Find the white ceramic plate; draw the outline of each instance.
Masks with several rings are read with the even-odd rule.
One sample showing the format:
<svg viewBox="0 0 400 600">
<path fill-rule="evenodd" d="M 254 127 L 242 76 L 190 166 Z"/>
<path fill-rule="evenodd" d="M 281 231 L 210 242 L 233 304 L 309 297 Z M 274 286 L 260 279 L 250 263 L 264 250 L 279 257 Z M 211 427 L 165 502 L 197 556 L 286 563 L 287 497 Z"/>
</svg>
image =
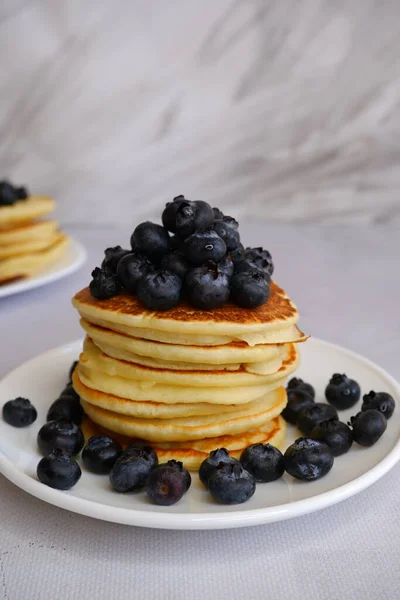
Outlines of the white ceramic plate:
<svg viewBox="0 0 400 600">
<path fill-rule="evenodd" d="M 20 366 L 0 382 L 0 405 L 17 396 L 29 397 L 38 410 L 38 420 L 31 426 L 24 429 L 13 428 L 0 419 L 0 471 L 12 482 L 29 493 L 51 504 L 85 515 L 112 522 L 147 527 L 173 529 L 214 529 L 239 527 L 267 523 L 306 514 L 332 505 L 361 491 L 382 477 L 400 458 L 400 387 L 393 378 L 380 368 L 361 356 L 322 341 L 312 339 L 302 346 L 303 362 L 297 374 L 316 386 L 317 398 L 321 401 L 326 383 L 334 372 L 344 372 L 359 381 L 365 394 L 371 390 L 388 392 L 395 397 L 397 408 L 383 437 L 370 449 L 353 446 L 348 454 L 337 458 L 331 472 L 321 480 L 309 483 L 297 481 L 286 475 L 277 482 L 257 485 L 256 494 L 245 505 L 225 506 L 214 503 L 200 483 L 197 476 L 193 476 L 192 486 L 184 498 L 172 507 L 159 507 L 150 503 L 144 493 L 121 494 L 111 491 L 107 476 L 97 476 L 85 471 L 75 488 L 67 492 L 54 490 L 40 483 L 36 476 L 36 466 L 41 457 L 36 448 L 36 435 L 45 418 L 48 407 L 65 385 L 70 364 L 77 358 L 81 345 L 79 341 L 47 352 Z M 293 428 L 287 434 L 287 446 L 300 434 Z M 346 420 L 359 409 L 359 405 L 352 410 L 342 412 L 342 421 Z"/>
<path fill-rule="evenodd" d="M 4 284 L 0 286 L 0 298 L 35 288 L 55 281 L 73 273 L 79 269 L 85 263 L 87 256 L 86 251 L 82 244 L 74 239 L 70 237 L 70 243 L 64 256 L 55 262 L 44 271 L 35 276 L 8 284 Z"/>
</svg>

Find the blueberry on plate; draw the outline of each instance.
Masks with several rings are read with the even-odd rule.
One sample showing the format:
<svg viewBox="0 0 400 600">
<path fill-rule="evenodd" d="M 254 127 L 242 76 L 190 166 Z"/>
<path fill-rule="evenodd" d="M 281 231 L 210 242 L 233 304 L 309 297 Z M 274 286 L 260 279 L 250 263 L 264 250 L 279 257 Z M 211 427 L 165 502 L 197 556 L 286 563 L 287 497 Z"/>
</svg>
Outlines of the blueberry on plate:
<svg viewBox="0 0 400 600">
<path fill-rule="evenodd" d="M 235 274 L 232 278 L 231 283 L 231 299 L 239 306 L 245 308 L 255 308 L 265 303 L 268 299 L 270 295 L 270 287 L 268 282 L 260 271 L 254 270 Z"/>
<path fill-rule="evenodd" d="M 354 441 L 360 445 L 365 447 L 369 447 L 373 445 L 378 441 L 385 431 L 387 427 L 387 421 L 384 415 L 378 409 L 367 409 L 367 410 L 360 412 L 355 416 L 351 417 L 350 422 L 353 432 Z"/>
<path fill-rule="evenodd" d="M 196 232 L 195 231 L 210 227 L 214 220 L 214 215 L 212 207 L 207 203 L 203 201 L 186 201 L 188 202 L 181 203 L 176 212 L 176 218 L 175 233 L 182 238 L 186 238 Z"/>
<path fill-rule="evenodd" d="M 35 408 L 27 398 L 18 397 L 7 402 L 3 406 L 2 413 L 4 421 L 13 426 L 19 428 L 31 425 L 37 419 L 37 412 Z"/>
<path fill-rule="evenodd" d="M 133 252 L 123 257 L 118 263 L 117 268 L 117 274 L 120 282 L 127 291 L 134 294 L 136 291 L 138 283 L 143 276 L 155 268 L 149 259 L 145 255 L 138 252 Z"/>
<path fill-rule="evenodd" d="M 284 458 L 281 452 L 275 447 L 269 444 L 256 443 L 244 449 L 240 457 L 240 462 L 245 469 L 254 476 L 257 482 L 271 482 L 277 480 L 283 475 L 285 468 Z"/>
<path fill-rule="evenodd" d="M 190 473 L 183 465 L 184 464 L 180 461 L 176 461 L 175 459 L 172 459 L 167 461 L 167 463 L 162 463 L 158 466 L 168 466 L 176 469 L 181 473 L 182 473 L 185 479 L 185 493 L 190 488 L 192 480 Z"/>
<path fill-rule="evenodd" d="M 383 392 L 377 392 L 371 391 L 370 393 L 363 396 L 363 402 L 361 410 L 364 411 L 370 409 L 378 409 L 388 420 L 392 415 L 395 408 L 395 402 L 393 398 L 390 394 Z"/>
<path fill-rule="evenodd" d="M 91 295 L 97 299 L 104 300 L 114 297 L 120 292 L 120 288 L 117 276 L 108 270 L 97 267 L 92 272 L 92 280 L 89 285 Z"/>
<path fill-rule="evenodd" d="M 188 202 L 183 195 L 178 195 L 180 196 L 175 197 L 172 202 L 168 202 L 162 214 L 162 222 L 165 228 L 173 233 L 176 233 L 176 213 L 180 205 L 185 202 Z"/>
<path fill-rule="evenodd" d="M 207 310 L 215 309 L 223 305 L 229 299 L 230 291 L 228 278 L 223 272 L 219 270 L 218 265 L 212 262 L 209 262 L 204 265 L 196 268 L 189 269 L 185 279 L 185 293 L 190 303 L 197 308 Z"/>
<path fill-rule="evenodd" d="M 53 420 L 48 422 L 42 426 L 37 435 L 37 443 L 40 450 L 44 455 L 47 455 L 57 448 L 64 450 L 73 455 L 78 454 L 84 446 L 84 437 L 82 431 L 76 424 L 71 421 L 60 420 L 60 421 Z"/>
<path fill-rule="evenodd" d="M 78 464 L 69 453 L 56 447 L 49 455 L 42 458 L 37 465 L 37 475 L 39 480 L 44 484 L 52 488 L 62 490 L 69 490 L 78 482 L 81 476 L 81 470 Z"/>
<path fill-rule="evenodd" d="M 224 448 L 218 448 L 218 449 L 211 451 L 209 457 L 203 460 L 200 466 L 199 471 L 199 477 L 201 482 L 208 488 L 208 481 L 211 475 L 217 468 L 223 464 L 235 464 L 239 462 L 234 458 L 230 456 L 228 450 Z"/>
<path fill-rule="evenodd" d="M 274 271 L 274 266 L 272 258 L 270 252 L 260 247 L 255 248 L 246 248 L 244 255 L 247 259 L 254 263 L 258 266 L 267 271 L 271 277 Z"/>
<path fill-rule="evenodd" d="M 131 245 L 134 250 L 146 255 L 149 259 L 157 261 L 161 259 L 163 255 L 167 253 L 170 248 L 170 244 L 168 232 L 163 226 L 147 221 L 138 225 L 135 229 L 131 237 Z"/>
<path fill-rule="evenodd" d="M 126 454 L 128 455 L 121 455 L 109 472 L 109 478 L 111 485 L 116 492 L 123 493 L 140 490 L 144 487 L 148 476 L 151 470 L 151 463 L 147 460 L 139 456 L 132 455 Z"/>
<path fill-rule="evenodd" d="M 208 482 L 208 489 L 213 499 L 218 502 L 224 504 L 240 504 L 245 502 L 253 496 L 256 488 L 256 481 L 254 476 L 243 468 L 240 462 L 224 464 L 216 469 L 210 476 Z"/>
<path fill-rule="evenodd" d="M 325 390 L 325 394 L 327 401 L 339 410 L 344 410 L 352 407 L 357 403 L 360 398 L 361 392 L 360 387 L 356 381 L 350 379 L 344 374 L 334 374 Z"/>
<path fill-rule="evenodd" d="M 150 446 L 143 444 L 134 442 L 124 448 L 122 456 L 140 457 L 147 461 L 150 465 L 150 469 L 155 468 L 158 464 L 158 457 L 154 449 Z"/>
<path fill-rule="evenodd" d="M 71 384 L 72 380 L 73 374 L 79 362 L 78 360 L 75 360 L 72 364 L 69 371 L 69 381 Z"/>
<path fill-rule="evenodd" d="M 161 464 L 151 471 L 146 482 L 146 492 L 150 500 L 154 503 L 159 505 L 168 506 L 174 504 L 180 500 L 189 488 L 191 483 L 191 477 L 189 472 L 185 469 L 180 461 L 171 460 L 166 463 Z"/>
<path fill-rule="evenodd" d="M 219 262 L 225 255 L 227 250 L 225 242 L 222 239 L 214 230 L 210 229 L 196 231 L 186 238 L 183 245 L 186 258 L 194 265 L 201 265 L 208 261 Z"/>
<path fill-rule="evenodd" d="M 182 281 L 180 277 L 174 273 L 160 269 L 146 274 L 139 280 L 136 292 L 139 299 L 145 307 L 151 310 L 167 310 L 172 308 L 179 303 L 182 285 Z"/>
<path fill-rule="evenodd" d="M 287 385 L 288 392 L 290 390 L 298 390 L 300 389 L 304 391 L 314 399 L 315 399 L 315 391 L 314 387 L 310 384 L 305 382 L 301 379 L 296 377 L 291 379 L 290 379 Z"/>
<path fill-rule="evenodd" d="M 224 221 L 215 221 L 213 227 L 216 232 L 224 241 L 226 245 L 228 252 L 234 250 L 239 245 L 240 241 L 240 236 L 238 230 L 230 225 Z"/>
<path fill-rule="evenodd" d="M 311 438 L 325 443 L 330 447 L 335 457 L 342 455 L 348 452 L 353 442 L 353 432 L 346 424 L 333 418 L 317 424 L 312 430 L 310 434 Z"/>
<path fill-rule="evenodd" d="M 281 415 L 286 421 L 294 425 L 296 425 L 299 413 L 307 406 L 309 406 L 315 403 L 314 399 L 309 395 L 307 391 L 300 389 L 287 389 L 287 404 Z"/>
<path fill-rule="evenodd" d="M 336 410 L 333 406 L 327 404 L 314 402 L 308 406 L 305 406 L 298 414 L 297 425 L 304 435 L 308 436 L 316 425 L 322 421 L 325 421 L 332 418 L 338 419 L 338 414 Z"/>
<path fill-rule="evenodd" d="M 91 436 L 82 451 L 82 461 L 86 468 L 90 471 L 97 474 L 108 474 L 121 454 L 122 453 L 122 449 L 119 443 L 107 436 L 99 435 Z"/>
<path fill-rule="evenodd" d="M 131 253 L 133 251 L 124 249 L 119 245 L 115 247 L 110 247 L 105 250 L 105 256 L 100 268 L 108 270 L 115 274 L 117 273 L 117 266 L 120 260 L 125 256 Z"/>
<path fill-rule="evenodd" d="M 293 444 L 289 446 L 284 455 L 285 463 L 285 471 L 295 478 L 306 481 L 311 481 L 319 479 L 327 474 L 332 468 L 334 461 L 334 456 L 330 447 L 324 443 L 310 438 L 302 437 L 296 440 Z"/>
<path fill-rule="evenodd" d="M 73 382 L 69 382 L 65 387 L 60 394 L 59 399 L 68 397 L 74 399 L 78 401 L 80 399 L 78 394 L 74 389 L 72 383 Z"/>
<path fill-rule="evenodd" d="M 81 405 L 79 399 L 72 396 L 62 396 L 54 401 L 50 407 L 47 414 L 47 421 L 58 421 L 62 420 L 71 421 L 77 425 L 79 425 L 83 422 L 84 413 Z"/>
<path fill-rule="evenodd" d="M 161 269 L 174 273 L 177 275 L 183 280 L 190 266 L 183 253 L 177 250 L 173 250 L 173 251 L 165 255 L 162 259 L 160 265 Z"/>
</svg>

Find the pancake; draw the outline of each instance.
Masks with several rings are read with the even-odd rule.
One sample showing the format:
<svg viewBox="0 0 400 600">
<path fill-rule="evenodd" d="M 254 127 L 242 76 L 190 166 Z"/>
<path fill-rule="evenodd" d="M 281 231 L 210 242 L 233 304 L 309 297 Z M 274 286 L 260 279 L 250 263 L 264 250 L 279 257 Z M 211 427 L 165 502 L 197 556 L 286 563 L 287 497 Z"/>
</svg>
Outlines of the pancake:
<svg viewBox="0 0 400 600">
<path fill-rule="evenodd" d="M 81 290 L 73 299 L 73 304 L 80 314 L 89 322 L 94 318 L 133 328 L 151 329 L 175 334 L 219 335 L 240 339 L 251 345 L 259 344 L 303 341 L 307 338 L 296 327 L 299 315 L 296 307 L 287 295 L 275 282 L 271 282 L 271 295 L 267 302 L 255 309 L 245 309 L 229 303 L 211 311 L 199 310 L 184 302 L 167 311 L 151 311 L 142 306 L 137 297 L 125 292 L 108 300 L 99 300 L 92 297 L 88 288 Z M 290 331 L 289 340 L 287 335 Z"/>
<path fill-rule="evenodd" d="M 249 373 L 242 367 L 235 371 L 217 370 L 196 370 L 193 363 L 193 370 L 188 371 L 170 370 L 165 368 L 145 366 L 124 360 L 118 360 L 101 351 L 90 339 L 86 338 L 80 359 L 80 363 L 89 369 L 98 370 L 110 376 L 117 376 L 144 382 L 159 383 L 166 385 L 205 387 L 215 386 L 220 387 L 261 385 L 269 382 L 272 375 L 280 370 L 284 362 L 291 359 L 295 351 L 294 346 L 290 344 L 284 346 L 285 351 L 283 355 L 277 362 L 277 368 L 271 370 L 270 374 L 262 375 Z M 274 366 L 276 361 L 272 361 Z"/>
<path fill-rule="evenodd" d="M 232 371 L 243 369 L 248 372 L 262 375 L 274 373 L 282 366 L 286 345 L 275 346 L 277 355 L 266 362 L 252 363 L 238 363 L 218 364 L 194 363 L 171 361 L 167 361 L 139 355 L 134 353 L 114 348 L 97 340 L 95 345 L 99 348 L 107 355 L 114 358 L 153 368 L 183 371 L 193 371 L 193 369 L 205 371 L 225 370 Z"/>
<path fill-rule="evenodd" d="M 63 256 L 69 244 L 69 238 L 65 235 L 59 232 L 56 242 L 48 248 L 28 255 L 15 257 L 6 259 L 0 261 L 0 284 L 19 277 L 28 277 L 36 274 Z"/>
<path fill-rule="evenodd" d="M 151 444 L 157 453 L 160 463 L 173 459 L 183 462 L 184 466 L 191 471 L 197 471 L 204 459 L 208 458 L 210 451 L 223 447 L 227 449 L 233 457 L 239 459 L 243 450 L 250 445 L 257 443 L 269 443 L 283 451 L 285 443 L 286 424 L 282 417 L 278 417 L 268 422 L 261 429 L 235 435 L 228 435 L 187 442 L 153 443 Z M 93 435 L 106 435 L 118 441 L 124 447 L 135 441 L 144 441 L 139 439 L 133 439 L 110 431 L 86 417 L 81 425 L 86 440 Z"/>
<path fill-rule="evenodd" d="M 216 404 L 244 404 L 257 399 L 283 384 L 286 378 L 297 368 L 299 361 L 299 355 L 293 345 L 290 358 L 284 362 L 282 367 L 277 373 L 267 376 L 263 379 L 264 384 L 227 387 L 200 387 L 179 385 L 167 385 L 145 381 L 130 379 L 117 374 L 109 375 L 101 369 L 96 369 L 80 361 L 77 368 L 80 379 L 85 385 L 93 389 L 131 400 L 158 402 L 169 404 L 181 403 L 188 404 L 198 402 Z"/>
<path fill-rule="evenodd" d="M 230 413 L 184 417 L 177 417 L 168 419 L 150 418 L 145 419 L 121 414 L 100 408 L 81 399 L 82 406 L 86 414 L 95 422 L 111 430 L 126 436 L 137 437 L 150 441 L 158 442 L 171 441 L 183 441 L 228 435 L 233 435 L 261 427 L 268 421 L 279 415 L 286 405 L 286 390 L 282 387 L 269 396 L 275 401 L 271 407 L 271 400 L 267 398 L 266 407 L 259 407 L 260 412 L 254 413 L 254 405 L 250 408 L 244 406 L 241 411 Z"/>
<path fill-rule="evenodd" d="M 272 357 L 277 358 L 277 345 L 267 344 L 261 344 L 253 347 L 244 342 L 233 342 L 220 346 L 182 346 L 174 344 L 168 344 L 137 338 L 133 338 L 121 333 L 117 333 L 90 323 L 83 318 L 79 323 L 96 345 L 102 343 L 111 347 L 159 360 L 177 362 L 184 362 L 214 365 L 233 363 L 238 364 L 245 363 L 268 362 Z"/>
<path fill-rule="evenodd" d="M 264 408 L 273 405 L 276 401 L 276 389 L 254 401 L 246 404 L 231 405 L 233 404 L 221 405 L 203 403 L 169 404 L 125 399 L 120 397 L 93 389 L 85 385 L 81 380 L 76 369 L 73 375 L 73 384 L 75 390 L 84 401 L 98 407 L 116 413 L 141 418 L 152 418 L 163 419 L 180 418 L 184 417 L 188 418 L 206 415 L 238 414 L 248 410 L 250 414 L 257 414 Z"/>
<path fill-rule="evenodd" d="M 56 232 L 59 226 L 58 222 L 53 220 L 48 220 L 44 221 L 40 221 L 18 226 L 11 229 L 3 230 L 0 229 L 0 248 L 5 245 L 17 243 L 24 243 L 28 241 L 39 240 L 46 238 L 47 239 Z"/>
<path fill-rule="evenodd" d="M 14 204 L 10 206 L 0 206 L 0 229 L 8 229 L 17 225 L 29 222 L 35 219 L 51 213 L 55 207 L 55 203 L 52 198 L 44 196 L 29 196 L 27 199 L 18 201 Z"/>
<path fill-rule="evenodd" d="M 11 258 L 23 255 L 28 255 L 48 248 L 58 241 L 59 237 L 57 232 L 54 232 L 49 235 L 44 237 L 31 240 L 13 242 L 7 245 L 0 245 L 0 261 L 9 258 Z"/>
</svg>

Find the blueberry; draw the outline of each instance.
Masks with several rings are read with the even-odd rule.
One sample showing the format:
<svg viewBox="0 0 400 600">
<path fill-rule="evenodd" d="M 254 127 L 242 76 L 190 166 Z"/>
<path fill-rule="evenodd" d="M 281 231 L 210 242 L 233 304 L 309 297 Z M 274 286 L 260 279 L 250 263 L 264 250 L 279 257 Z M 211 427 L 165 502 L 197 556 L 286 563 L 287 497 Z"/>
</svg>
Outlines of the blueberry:
<svg viewBox="0 0 400 600">
<path fill-rule="evenodd" d="M 330 447 L 325 443 L 309 438 L 302 437 L 297 439 L 286 451 L 284 455 L 285 463 L 285 470 L 292 476 L 300 480 L 311 481 L 319 479 L 329 473 L 334 463 L 334 456 Z"/>
<path fill-rule="evenodd" d="M 187 274 L 185 280 L 185 289 L 189 302 L 197 308 L 208 310 L 217 308 L 221 306 L 228 300 L 230 292 L 229 287 L 229 280 L 227 276 L 219 270 L 217 265 L 213 262 L 209 262 L 205 265 L 200 267 L 190 269 Z"/>
<path fill-rule="evenodd" d="M 145 221 L 136 227 L 131 237 L 131 246 L 137 251 L 146 255 L 149 259 L 157 261 L 161 260 L 162 256 L 168 252 L 170 248 L 169 236 L 167 230 L 160 225 L 147 221 Z"/>
<path fill-rule="evenodd" d="M 174 273 L 180 277 L 183 280 L 190 266 L 188 262 L 183 254 L 177 250 L 173 250 L 173 251 L 165 255 L 162 260 L 160 265 L 161 269 Z"/>
<path fill-rule="evenodd" d="M 150 469 L 155 468 L 158 464 L 158 457 L 154 449 L 150 446 L 144 444 L 138 443 L 132 443 L 123 450 L 123 456 L 140 457 L 147 461 L 150 465 Z"/>
<path fill-rule="evenodd" d="M 3 419 L 9 424 L 15 427 L 21 428 L 32 424 L 37 419 L 37 412 L 35 408 L 27 398 L 18 397 L 5 403 L 2 410 Z"/>
<path fill-rule="evenodd" d="M 84 414 L 79 400 L 71 396 L 60 396 L 60 398 L 53 402 L 48 411 L 47 416 L 47 421 L 71 421 L 77 425 L 81 425 Z"/>
<path fill-rule="evenodd" d="M 116 461 L 109 474 L 110 482 L 114 490 L 121 493 L 125 493 L 131 491 L 136 491 L 143 488 L 146 482 L 146 480 L 151 470 L 151 463 L 145 459 L 134 455 L 121 455 L 121 457 Z"/>
<path fill-rule="evenodd" d="M 172 308 L 178 304 L 180 297 L 182 282 L 179 276 L 174 273 L 162 270 L 157 270 L 146 274 L 139 280 L 137 287 L 137 295 L 139 299 L 145 307 L 151 310 L 167 310 Z"/>
<path fill-rule="evenodd" d="M 378 409 L 367 409 L 367 410 L 360 412 L 355 416 L 351 417 L 350 424 L 353 429 L 353 433 L 354 441 L 360 445 L 365 447 L 369 447 L 373 445 L 378 441 L 385 431 L 387 427 L 387 421 L 384 415 Z"/>
<path fill-rule="evenodd" d="M 237 248 L 240 242 L 240 236 L 238 230 L 233 227 L 227 223 L 223 221 L 216 221 L 213 226 L 213 228 L 219 236 L 225 241 L 226 247 L 228 251 L 232 251 Z"/>
<path fill-rule="evenodd" d="M 287 404 L 285 408 L 281 414 L 284 419 L 288 422 L 294 425 L 297 423 L 298 416 L 301 411 L 307 406 L 314 404 L 314 399 L 303 389 L 288 389 L 287 392 L 288 399 Z"/>
<path fill-rule="evenodd" d="M 257 482 L 271 482 L 277 480 L 283 475 L 285 468 L 284 459 L 282 453 L 275 447 L 269 444 L 256 443 L 246 448 L 241 454 L 240 461 L 243 467 L 254 476 Z"/>
<path fill-rule="evenodd" d="M 302 379 L 298 378 L 294 378 L 290 379 L 287 385 L 288 390 L 298 390 L 300 389 L 304 391 L 310 396 L 314 399 L 315 399 L 315 391 L 314 387 L 310 384 L 303 381 Z"/>
<path fill-rule="evenodd" d="M 181 238 L 177 235 L 175 235 L 170 238 L 170 246 L 172 250 L 176 250 L 183 254 L 184 254 L 184 239 Z"/>
<path fill-rule="evenodd" d="M 166 465 L 175 468 L 181 473 L 184 475 L 185 479 L 185 492 L 187 492 L 191 485 L 191 481 L 192 481 L 190 473 L 187 469 L 183 467 L 183 463 L 181 461 L 177 461 L 173 459 L 167 461 L 167 463 L 163 463 L 158 466 L 164 466 Z"/>
<path fill-rule="evenodd" d="M 312 430 L 310 434 L 311 438 L 325 443 L 330 447 L 335 457 L 347 453 L 353 442 L 353 431 L 344 423 L 332 418 L 317 424 Z"/>
<path fill-rule="evenodd" d="M 184 195 L 180 195 L 175 197 L 172 202 L 167 203 L 165 208 L 162 214 L 162 222 L 165 228 L 170 231 L 174 233 L 176 232 L 176 213 L 179 207 L 183 202 L 187 202 L 185 199 Z"/>
<path fill-rule="evenodd" d="M 70 383 L 72 381 L 72 377 L 75 370 L 79 362 L 78 360 L 75 360 L 72 364 L 69 371 L 69 379 Z"/>
<path fill-rule="evenodd" d="M 214 216 L 214 220 L 222 220 L 224 216 L 223 212 L 219 209 L 219 208 L 215 207 L 213 209 Z"/>
<path fill-rule="evenodd" d="M 108 270 L 115 274 L 117 273 L 117 266 L 120 260 L 125 256 L 131 253 L 133 251 L 124 249 L 120 246 L 110 247 L 105 250 L 105 256 L 100 268 Z"/>
<path fill-rule="evenodd" d="M 138 283 L 143 276 L 154 269 L 153 265 L 149 259 L 144 255 L 137 252 L 133 252 L 125 256 L 118 262 L 117 271 L 118 277 L 120 282 L 125 289 L 131 293 L 136 293 Z"/>
<path fill-rule="evenodd" d="M 271 277 L 274 271 L 274 266 L 272 258 L 270 252 L 260 247 L 254 248 L 246 248 L 244 255 L 248 259 L 260 267 L 267 271 Z"/>
<path fill-rule="evenodd" d="M 122 453 L 122 449 L 119 443 L 106 436 L 96 435 L 91 437 L 90 437 L 82 452 L 82 461 L 86 468 L 90 471 L 97 474 L 108 474 L 121 454 Z"/>
<path fill-rule="evenodd" d="M 44 484 L 52 488 L 62 490 L 69 490 L 78 482 L 81 476 L 81 470 L 78 464 L 69 453 L 56 447 L 49 455 L 42 458 L 37 465 L 37 475 L 39 480 Z"/>
<path fill-rule="evenodd" d="M 322 403 L 314 403 L 303 408 L 298 414 L 297 425 L 303 434 L 309 435 L 314 427 L 321 422 L 333 418 L 338 419 L 338 415 L 336 409 L 330 405 Z"/>
<path fill-rule="evenodd" d="M 270 295 L 270 287 L 268 282 L 265 278 L 262 273 L 255 270 L 236 274 L 232 277 L 231 284 L 231 297 L 234 302 L 241 307 L 246 308 L 255 308 L 265 303 L 268 299 Z"/>
<path fill-rule="evenodd" d="M 186 492 L 187 487 L 187 479 L 183 469 L 181 470 L 169 464 L 163 464 L 152 470 L 147 479 L 146 486 L 146 493 L 150 500 L 156 504 L 164 506 L 168 506 L 174 504 L 180 500 Z"/>
<path fill-rule="evenodd" d="M 26 187 L 22 186 L 18 187 L 15 187 L 15 193 L 18 199 L 18 200 L 22 200 L 27 199 L 29 195 L 27 190 Z"/>
<path fill-rule="evenodd" d="M 194 265 L 201 265 L 207 261 L 212 261 L 217 262 L 223 258 L 226 253 L 226 244 L 213 229 L 206 229 L 197 231 L 185 239 L 184 244 L 184 252 L 187 259 Z"/>
<path fill-rule="evenodd" d="M 392 415 L 395 408 L 395 402 L 393 398 L 390 394 L 383 392 L 377 392 L 371 391 L 370 393 L 363 396 L 363 402 L 361 410 L 364 411 L 370 409 L 378 409 L 388 420 Z"/>
<path fill-rule="evenodd" d="M 15 189 L 13 185 L 6 181 L 0 181 L 0 206 L 9 206 L 13 204 L 18 200 L 18 196 Z"/>
<path fill-rule="evenodd" d="M 229 253 L 229 255 L 235 265 L 240 262 L 244 259 L 244 248 L 242 244 L 238 244 L 240 245 L 234 250 Z"/>
<path fill-rule="evenodd" d="M 199 477 L 202 483 L 207 487 L 209 478 L 214 471 L 223 463 L 235 464 L 240 462 L 230 456 L 228 451 L 224 448 L 218 448 L 210 453 L 209 457 L 204 460 L 201 464 L 199 470 Z"/>
<path fill-rule="evenodd" d="M 39 431 L 37 437 L 37 443 L 39 448 L 44 455 L 47 455 L 57 448 L 64 450 L 74 455 L 80 452 L 84 444 L 84 439 L 82 431 L 76 424 L 71 421 L 62 420 L 58 421 L 54 420 L 46 423 Z"/>
<path fill-rule="evenodd" d="M 235 273 L 239 274 L 241 273 L 248 272 L 250 273 L 255 271 L 263 275 L 268 282 L 272 279 L 266 267 L 268 263 L 263 263 L 263 261 L 258 261 L 258 264 L 254 262 L 249 259 L 243 258 L 245 259 L 235 262 Z"/>
<path fill-rule="evenodd" d="M 213 499 L 218 502 L 225 504 L 239 504 L 247 501 L 253 496 L 256 486 L 256 481 L 253 475 L 244 469 L 239 462 L 235 464 L 225 464 L 215 470 L 210 476 L 208 482 L 208 489 Z"/>
<path fill-rule="evenodd" d="M 78 401 L 80 400 L 79 394 L 75 391 L 73 387 L 72 382 L 68 384 L 67 384 L 60 394 L 60 395 L 58 399 L 69 397 L 68 398 L 76 399 L 74 400 Z"/>
<path fill-rule="evenodd" d="M 346 375 L 334 374 L 325 390 L 325 394 L 327 401 L 339 410 L 344 410 L 350 408 L 356 404 L 360 398 L 361 392 L 360 387 L 356 381 L 349 379 Z"/>
<path fill-rule="evenodd" d="M 227 254 L 224 258 L 217 263 L 218 269 L 230 279 L 232 277 L 234 270 L 234 264 L 229 254 Z"/>
<path fill-rule="evenodd" d="M 89 287 L 91 295 L 97 299 L 102 300 L 110 299 L 119 293 L 119 283 L 116 275 L 107 270 L 96 267 L 92 272 L 92 280 L 90 283 Z"/>
<path fill-rule="evenodd" d="M 226 215 L 224 215 L 222 220 L 223 220 L 224 223 L 237 230 L 239 228 L 239 224 L 237 220 L 234 218 L 230 216 Z"/>
<path fill-rule="evenodd" d="M 193 202 L 187 201 L 182 203 L 181 203 L 176 212 L 176 224 L 174 233 L 177 233 L 180 237 L 185 238 L 191 235 L 197 230 L 206 228 L 211 226 L 214 220 L 214 215 L 212 207 L 208 203 L 201 201 L 195 201 Z"/>
</svg>

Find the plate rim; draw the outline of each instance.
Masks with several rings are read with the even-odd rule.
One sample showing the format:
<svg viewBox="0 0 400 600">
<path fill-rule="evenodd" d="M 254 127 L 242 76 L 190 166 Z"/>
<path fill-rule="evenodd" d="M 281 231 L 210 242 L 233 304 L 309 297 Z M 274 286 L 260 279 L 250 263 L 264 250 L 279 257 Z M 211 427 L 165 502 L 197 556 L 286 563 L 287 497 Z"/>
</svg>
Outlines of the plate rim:
<svg viewBox="0 0 400 600">
<path fill-rule="evenodd" d="M 0 299 L 8 297 L 12 295 L 40 287 L 54 282 L 74 273 L 83 266 L 88 257 L 86 249 L 83 244 L 74 237 L 68 234 L 70 244 L 67 250 L 69 251 L 73 250 L 76 255 L 73 261 L 69 264 L 55 272 L 49 273 L 43 272 L 32 278 L 28 278 L 13 283 L 3 284 L 0 288 Z"/>
<path fill-rule="evenodd" d="M 315 512 L 333 505 L 361 492 L 384 476 L 400 459 L 400 435 L 395 444 L 386 456 L 372 468 L 355 479 L 340 486 L 312 497 L 270 507 L 238 510 L 233 512 L 205 513 L 180 513 L 157 512 L 118 507 L 71 495 L 67 492 L 49 488 L 17 468 L 3 453 L 0 447 L 0 472 L 13 484 L 33 496 L 48 503 L 75 513 L 105 521 L 114 523 L 158 529 L 181 530 L 210 530 L 235 528 L 265 524 L 293 518 Z M 400 384 L 384 369 L 366 357 L 337 344 L 313 337 L 313 342 L 341 352 L 360 361 L 386 378 L 400 396 Z M 33 362 L 42 360 L 55 352 L 60 353 L 70 351 L 71 347 L 82 344 L 81 338 L 41 353 L 26 361 L 11 371 L 0 380 L 0 384 L 6 379 L 15 375 L 18 370 L 28 366 Z"/>
</svg>

